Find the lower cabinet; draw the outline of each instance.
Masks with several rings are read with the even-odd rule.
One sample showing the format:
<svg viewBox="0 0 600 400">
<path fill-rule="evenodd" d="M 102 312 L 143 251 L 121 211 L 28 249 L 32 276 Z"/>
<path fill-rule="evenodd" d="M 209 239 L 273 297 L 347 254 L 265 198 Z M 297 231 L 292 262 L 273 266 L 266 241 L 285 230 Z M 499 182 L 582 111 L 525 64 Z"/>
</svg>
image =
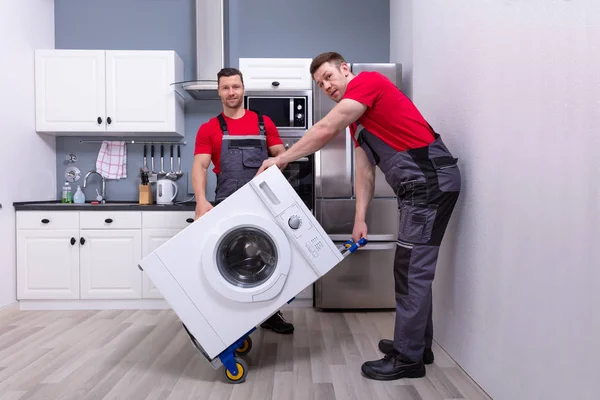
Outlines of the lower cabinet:
<svg viewBox="0 0 600 400">
<path fill-rule="evenodd" d="M 81 230 L 80 265 L 80 299 L 142 299 L 142 279 L 141 272 L 137 267 L 141 254 L 142 243 L 140 230 Z"/>
<path fill-rule="evenodd" d="M 16 253 L 17 261 L 17 299 L 79 299 L 80 295 L 79 275 L 80 253 L 78 229 L 43 230 L 27 229 L 19 229 L 17 233 Z"/>
<path fill-rule="evenodd" d="M 178 233 L 180 229 L 144 229 L 142 240 L 143 245 L 142 250 L 142 258 L 147 256 Z M 148 276 L 143 272 L 142 288 L 143 298 L 163 298 L 159 290 L 154 285 Z"/>
<path fill-rule="evenodd" d="M 149 279 L 138 267 L 139 261 L 193 222 L 194 212 L 180 211 L 17 211 L 17 299 L 22 300 L 95 300 L 158 299 L 163 297 Z"/>
</svg>

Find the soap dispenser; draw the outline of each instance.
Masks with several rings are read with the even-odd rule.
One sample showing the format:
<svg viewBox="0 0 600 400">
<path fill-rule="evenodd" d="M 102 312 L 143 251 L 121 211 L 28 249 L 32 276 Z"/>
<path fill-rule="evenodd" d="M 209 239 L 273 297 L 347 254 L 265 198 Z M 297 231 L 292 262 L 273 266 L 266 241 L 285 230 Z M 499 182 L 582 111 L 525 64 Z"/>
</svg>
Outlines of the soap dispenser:
<svg viewBox="0 0 600 400">
<path fill-rule="evenodd" d="M 77 189 L 73 197 L 73 199 L 74 203 L 78 204 L 82 204 L 85 203 L 85 196 L 81 189 L 80 184 L 79 186 L 78 184 Z"/>
</svg>

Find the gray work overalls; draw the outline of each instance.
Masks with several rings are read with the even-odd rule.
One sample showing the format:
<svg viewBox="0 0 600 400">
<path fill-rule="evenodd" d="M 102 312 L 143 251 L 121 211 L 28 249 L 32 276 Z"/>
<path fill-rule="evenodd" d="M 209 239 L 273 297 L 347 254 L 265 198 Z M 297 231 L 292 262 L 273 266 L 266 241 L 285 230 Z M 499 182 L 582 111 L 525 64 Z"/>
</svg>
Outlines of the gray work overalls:
<svg viewBox="0 0 600 400">
<path fill-rule="evenodd" d="M 453 210 L 459 195 L 461 184 L 461 176 L 457 163 L 458 159 L 453 157 L 442 141 L 441 136 L 431 129 L 435 140 L 429 146 L 398 152 L 359 124 L 354 135 L 373 166 L 377 165 L 383 172 L 386 180 L 397 195 L 399 210 L 399 231 L 394 263 L 394 270 L 396 301 L 396 315 L 394 337 L 394 349 L 407 359 L 414 362 L 420 361 L 425 347 L 431 347 L 433 335 L 432 310 L 432 287 L 440 245 Z"/>
<path fill-rule="evenodd" d="M 217 180 L 215 202 L 218 204 L 251 180 L 257 173 L 264 160 L 268 159 L 264 120 L 262 115 L 258 114 L 259 128 L 259 135 L 249 133 L 245 135 L 229 135 L 226 122 L 221 113 L 217 117 L 223 134 L 220 158 L 220 172 L 217 176 Z"/>
</svg>

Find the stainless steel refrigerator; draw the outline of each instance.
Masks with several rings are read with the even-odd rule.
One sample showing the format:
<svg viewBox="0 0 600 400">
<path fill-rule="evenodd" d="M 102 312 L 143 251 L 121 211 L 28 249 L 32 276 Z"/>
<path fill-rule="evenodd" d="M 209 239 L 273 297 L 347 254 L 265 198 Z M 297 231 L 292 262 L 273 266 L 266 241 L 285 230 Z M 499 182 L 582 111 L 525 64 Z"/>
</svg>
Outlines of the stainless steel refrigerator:
<svg viewBox="0 0 600 400">
<path fill-rule="evenodd" d="M 382 172 L 376 167 L 376 176 L 374 197 L 370 204 L 367 216 L 368 235 L 369 243 L 337 266 L 315 283 L 315 307 L 321 309 L 386 309 L 395 307 L 393 263 L 397 242 L 398 222 L 398 208 L 395 194 L 385 180 Z M 341 132 L 329 143 L 315 155 L 315 216 L 333 241 L 341 245 L 351 237 L 355 211 L 355 200 L 354 181 L 355 175 L 354 146 L 348 127 L 345 132 Z M 401 89 L 402 64 L 390 63 L 350 63 L 351 70 L 356 75 L 362 71 L 378 71 L 385 75 Z M 322 118 L 336 105 L 313 83 L 314 124 Z"/>
</svg>

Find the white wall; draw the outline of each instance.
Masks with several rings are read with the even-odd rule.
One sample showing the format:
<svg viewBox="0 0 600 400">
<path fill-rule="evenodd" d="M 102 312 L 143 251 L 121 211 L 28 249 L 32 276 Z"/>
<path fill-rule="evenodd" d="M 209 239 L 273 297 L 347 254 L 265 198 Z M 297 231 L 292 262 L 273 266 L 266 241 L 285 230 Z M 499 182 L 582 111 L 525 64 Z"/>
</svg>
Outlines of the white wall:
<svg viewBox="0 0 600 400">
<path fill-rule="evenodd" d="M 413 30 L 412 7 L 412 1 L 400 0 L 402 1 L 390 0 L 390 61 L 402 63 L 402 84 L 401 89 L 408 97 L 412 99 L 413 57 L 413 39 L 412 34 Z"/>
<path fill-rule="evenodd" d="M 413 72 L 413 100 L 460 160 L 464 178 L 462 194 L 441 253 L 434 288 L 435 338 L 495 400 L 536 399 L 597 399 L 600 395 L 600 342 L 600 122 L 600 2 L 595 0 L 533 0 L 527 1 L 421 0 L 412 2 Z M 405 17 L 400 14 L 407 0 L 392 0 L 391 26 L 400 24 Z M 392 37 L 391 47 L 399 54 L 404 38 Z"/>
<path fill-rule="evenodd" d="M 19 1 L 0 1 L 0 86 L 2 90 L 0 97 L 0 169 L 2 176 L 0 187 L 0 255 L 0 307 L 16 301 L 15 242 L 15 215 L 12 203 L 16 201 L 56 199 L 56 170 L 55 139 L 41 136 L 35 132 L 34 67 L 34 48 L 54 48 L 54 0 L 35 0 Z"/>
</svg>

